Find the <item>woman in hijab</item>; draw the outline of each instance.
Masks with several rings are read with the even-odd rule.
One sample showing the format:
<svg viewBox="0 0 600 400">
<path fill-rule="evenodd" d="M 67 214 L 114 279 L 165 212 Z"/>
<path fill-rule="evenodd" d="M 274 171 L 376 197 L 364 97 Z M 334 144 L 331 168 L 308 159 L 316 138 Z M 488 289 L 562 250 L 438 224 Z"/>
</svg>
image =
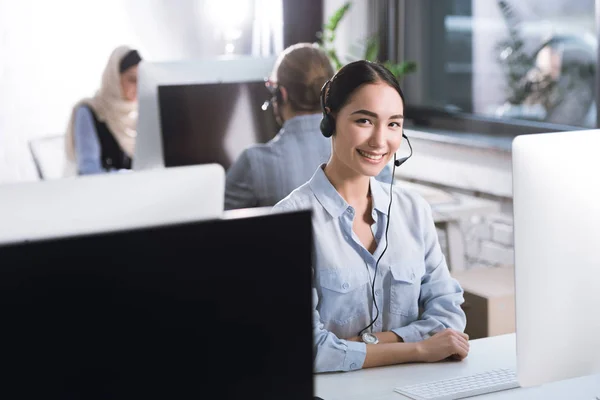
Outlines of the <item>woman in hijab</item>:
<svg viewBox="0 0 600 400">
<path fill-rule="evenodd" d="M 79 175 L 102 173 L 130 169 L 135 145 L 138 103 L 137 102 L 137 81 L 138 65 L 141 61 L 141 57 L 137 51 L 126 46 L 121 46 L 114 49 L 103 72 L 101 86 L 93 97 L 80 100 L 74 107 L 66 133 L 66 153 L 72 167 L 76 169 Z"/>
</svg>

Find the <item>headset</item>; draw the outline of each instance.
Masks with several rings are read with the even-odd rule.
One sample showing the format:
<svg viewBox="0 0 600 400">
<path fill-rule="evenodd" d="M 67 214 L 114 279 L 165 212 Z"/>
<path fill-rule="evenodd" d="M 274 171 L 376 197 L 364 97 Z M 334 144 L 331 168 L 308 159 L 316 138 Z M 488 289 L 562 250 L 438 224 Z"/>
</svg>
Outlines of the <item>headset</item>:
<svg viewBox="0 0 600 400">
<path fill-rule="evenodd" d="M 320 97 L 320 102 L 323 115 L 322 119 L 320 123 L 320 130 L 324 137 L 328 138 L 332 136 L 335 131 L 335 119 L 331 114 L 327 112 L 325 102 L 325 97 L 328 89 L 331 83 L 331 80 L 327 80 L 322 87 Z"/>
<path fill-rule="evenodd" d="M 376 302 L 374 291 L 375 293 L 375 282 L 377 275 L 378 265 L 388 247 L 388 233 L 391 216 L 391 208 L 393 196 L 393 188 L 395 171 L 396 167 L 400 167 L 404 163 L 412 156 L 413 150 L 409 140 L 402 128 L 402 137 L 406 140 L 410 150 L 409 155 L 400 159 L 396 159 L 396 154 L 394 154 L 394 162 L 392 172 L 392 176 L 390 184 L 390 192 L 385 233 L 385 247 L 377 260 L 374 269 L 374 275 L 371 284 L 371 292 L 373 301 L 376 311 L 376 315 L 366 327 L 359 331 L 358 336 L 373 326 L 379 316 L 379 308 Z M 335 130 L 335 119 L 326 109 L 325 98 L 327 90 L 331 84 L 331 80 L 326 81 L 321 90 L 320 101 L 323 116 L 320 125 L 321 134 L 328 138 L 334 134 Z"/>
<path fill-rule="evenodd" d="M 264 78 L 266 89 L 271 93 L 271 97 L 262 104 L 261 109 L 264 111 L 273 106 L 274 103 L 277 103 L 279 105 L 283 105 L 284 101 L 280 85 L 274 85 L 270 83 L 269 78 Z"/>
</svg>

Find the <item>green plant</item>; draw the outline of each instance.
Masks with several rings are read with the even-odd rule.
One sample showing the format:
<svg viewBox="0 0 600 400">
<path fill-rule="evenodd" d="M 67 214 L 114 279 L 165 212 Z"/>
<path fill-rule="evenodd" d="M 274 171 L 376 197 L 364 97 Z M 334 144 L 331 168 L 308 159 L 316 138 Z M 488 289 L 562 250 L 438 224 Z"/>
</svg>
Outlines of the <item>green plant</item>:
<svg viewBox="0 0 600 400">
<path fill-rule="evenodd" d="M 382 61 L 378 59 L 380 46 L 377 35 L 367 38 L 363 46 L 355 46 L 355 50 L 351 56 L 345 58 L 344 63 L 340 58 L 335 48 L 334 44 L 336 37 L 336 32 L 340 23 L 347 14 L 351 6 L 351 1 L 348 1 L 335 11 L 324 25 L 322 30 L 319 34 L 319 43 L 328 55 L 335 69 L 338 70 L 346 63 L 361 59 L 381 62 L 399 79 L 408 74 L 416 71 L 416 63 L 413 61 L 408 61 L 397 63 L 388 60 Z M 362 54 L 356 54 L 356 52 L 364 49 Z"/>
</svg>

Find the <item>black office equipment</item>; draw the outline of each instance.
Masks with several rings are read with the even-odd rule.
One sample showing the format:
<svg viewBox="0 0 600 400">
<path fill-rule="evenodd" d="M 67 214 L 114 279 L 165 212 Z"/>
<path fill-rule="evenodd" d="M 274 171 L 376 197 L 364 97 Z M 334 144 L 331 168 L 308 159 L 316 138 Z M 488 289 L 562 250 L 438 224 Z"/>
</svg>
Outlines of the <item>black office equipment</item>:
<svg viewBox="0 0 600 400">
<path fill-rule="evenodd" d="M 277 125 L 272 110 L 262 111 L 262 104 L 271 97 L 263 81 L 255 82 L 213 83 L 182 85 L 158 85 L 159 113 L 164 165 L 168 167 L 209 163 L 219 163 L 227 170 L 245 148 L 253 144 L 266 142 L 274 137 L 277 132 Z"/>
<path fill-rule="evenodd" d="M 311 297 L 311 263 L 312 237 L 310 211 L 303 211 L 281 214 L 270 214 L 262 208 L 249 216 L 40 241 L 0 247 L 0 295 L 2 352 L 0 363 L 3 367 L 0 398 L 122 399 L 145 398 L 203 398 L 215 392 L 219 398 L 308 399 L 313 397 Z"/>
</svg>

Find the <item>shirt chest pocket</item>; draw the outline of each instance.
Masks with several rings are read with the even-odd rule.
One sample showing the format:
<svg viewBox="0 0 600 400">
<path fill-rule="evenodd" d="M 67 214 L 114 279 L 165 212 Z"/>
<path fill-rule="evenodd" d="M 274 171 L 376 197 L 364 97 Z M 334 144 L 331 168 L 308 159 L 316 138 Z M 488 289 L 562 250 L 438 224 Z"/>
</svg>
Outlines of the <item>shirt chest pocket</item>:
<svg viewBox="0 0 600 400">
<path fill-rule="evenodd" d="M 392 266 L 390 269 L 391 274 L 390 297 L 390 313 L 397 314 L 408 317 L 417 317 L 419 310 L 418 306 L 420 291 L 420 276 L 413 267 Z"/>
<path fill-rule="evenodd" d="M 368 300 L 366 296 L 367 278 L 359 275 L 351 275 L 335 270 L 324 270 L 319 273 L 318 282 L 320 288 L 319 311 L 322 322 L 333 322 L 340 325 L 344 325 L 360 316 L 364 315 L 367 309 L 366 305 Z"/>
</svg>

